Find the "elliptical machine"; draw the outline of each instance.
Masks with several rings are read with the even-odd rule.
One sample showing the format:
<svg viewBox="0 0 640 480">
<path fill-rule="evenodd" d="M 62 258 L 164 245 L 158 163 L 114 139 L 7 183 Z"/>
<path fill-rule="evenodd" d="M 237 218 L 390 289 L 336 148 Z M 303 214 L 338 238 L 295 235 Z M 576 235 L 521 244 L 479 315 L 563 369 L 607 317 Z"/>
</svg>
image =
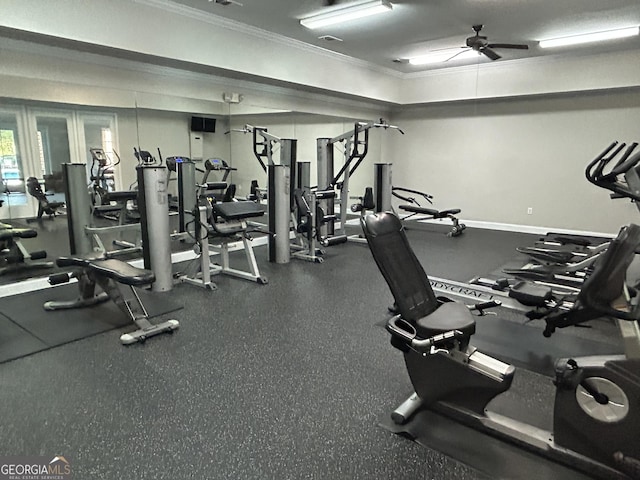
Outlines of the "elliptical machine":
<svg viewBox="0 0 640 480">
<path fill-rule="evenodd" d="M 622 229 L 600 260 L 571 306 L 554 298 L 548 289 L 532 289 L 525 286 L 514 294 L 518 300 L 530 306 L 547 310 L 543 316 L 547 324 L 545 335 L 550 336 L 556 329 L 579 324 L 603 316 L 618 319 L 625 343 L 625 355 L 559 359 L 556 364 L 556 389 L 553 433 L 494 413 L 487 408 L 490 401 L 510 388 L 515 372 L 514 367 L 480 352 L 470 343 L 475 327 L 475 320 L 466 305 L 435 296 L 427 276 L 410 246 L 400 220 L 392 212 L 366 216 L 361 223 L 373 256 L 395 299 L 398 314 L 389 320 L 386 327 L 391 336 L 391 344 L 403 352 L 415 393 L 392 413 L 392 419 L 399 424 L 405 423 L 419 408 L 428 408 L 464 424 L 548 457 L 552 460 L 601 478 L 640 479 L 640 324 L 640 307 L 624 277 L 640 242 L 640 227 L 632 224 Z"/>
</svg>

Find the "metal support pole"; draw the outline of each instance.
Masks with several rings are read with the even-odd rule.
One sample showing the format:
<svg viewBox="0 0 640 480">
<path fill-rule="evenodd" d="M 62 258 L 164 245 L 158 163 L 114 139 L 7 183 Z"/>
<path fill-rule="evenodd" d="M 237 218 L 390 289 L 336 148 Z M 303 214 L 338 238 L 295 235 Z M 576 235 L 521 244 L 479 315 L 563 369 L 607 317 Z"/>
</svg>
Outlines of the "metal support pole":
<svg viewBox="0 0 640 480">
<path fill-rule="evenodd" d="M 269 238 L 269 261 L 277 263 L 288 263 L 290 259 L 290 250 L 289 239 L 291 211 L 290 206 L 290 168 L 284 165 L 268 165 L 268 197 L 269 231 L 273 233 Z"/>
<path fill-rule="evenodd" d="M 297 189 L 308 190 L 311 185 L 310 174 L 311 162 L 298 162 L 297 165 L 296 181 L 295 184 Z"/>
<path fill-rule="evenodd" d="M 151 287 L 152 291 L 160 292 L 172 290 L 173 284 L 169 222 L 168 199 L 168 170 L 165 166 L 143 165 L 136 166 L 139 190 L 138 201 L 141 216 L 144 268 L 153 270 L 155 274 L 155 281 Z"/>
<path fill-rule="evenodd" d="M 92 245 L 90 236 L 86 233 L 85 228 L 90 226 L 91 222 L 91 215 L 90 208 L 91 202 L 86 180 L 86 164 L 76 163 L 63 163 L 62 167 L 65 189 L 65 198 L 67 210 L 67 219 L 69 236 L 70 250 L 71 255 L 84 255 L 92 252 Z"/>
<path fill-rule="evenodd" d="M 195 162 L 183 160 L 182 162 L 177 162 L 176 167 L 178 187 L 179 228 L 179 232 L 185 232 L 187 224 L 193 222 L 194 218 L 193 214 L 194 210 L 197 206 L 196 181 L 195 176 Z"/>
<path fill-rule="evenodd" d="M 296 176 L 297 148 L 297 139 L 280 139 L 280 164 L 289 167 L 290 181 L 289 186 L 296 185 L 296 181 L 295 176 Z M 290 195 L 290 202 L 289 211 L 292 211 L 294 206 L 294 189 L 289 187 Z"/>
<path fill-rule="evenodd" d="M 334 162 L 334 148 L 329 138 L 317 138 L 317 185 L 320 190 L 325 190 L 333 180 Z M 334 198 L 320 200 L 320 205 L 324 210 L 326 215 L 331 215 L 335 214 Z M 324 237 L 329 236 L 334 234 L 334 227 L 333 222 L 329 222 L 321 227 L 321 235 Z"/>
<path fill-rule="evenodd" d="M 375 212 L 380 212 L 391 211 L 392 185 L 392 163 L 376 163 L 374 166 L 374 188 L 375 208 Z"/>
</svg>

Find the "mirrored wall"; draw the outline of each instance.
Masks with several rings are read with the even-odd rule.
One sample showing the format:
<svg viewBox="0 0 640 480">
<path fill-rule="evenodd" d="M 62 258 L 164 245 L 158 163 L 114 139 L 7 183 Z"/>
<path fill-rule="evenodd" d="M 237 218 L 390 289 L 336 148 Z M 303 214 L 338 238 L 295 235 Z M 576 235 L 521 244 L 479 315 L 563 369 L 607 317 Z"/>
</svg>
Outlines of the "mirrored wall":
<svg viewBox="0 0 640 480">
<path fill-rule="evenodd" d="M 13 227 L 37 230 L 37 237 L 22 239 L 23 245 L 29 251 L 47 250 L 47 261 L 69 253 L 69 239 L 64 205 L 66 201 L 61 168 L 62 163 L 86 163 L 87 209 L 96 206 L 90 194 L 98 186 L 107 191 L 136 190 L 136 150 L 145 150 L 158 160 L 170 157 L 190 157 L 202 171 L 207 159 L 217 158 L 223 160 L 233 169 L 225 180 L 236 185 L 236 198 L 245 199 L 249 194 L 252 181 L 266 189 L 267 175 L 253 152 L 253 136 L 245 131 L 247 126 L 265 127 L 275 137 L 297 139 L 297 158 L 299 162 L 310 162 L 311 184 L 317 184 L 317 138 L 332 138 L 353 130 L 356 122 L 375 120 L 370 118 L 351 118 L 317 114 L 309 111 L 287 110 L 260 105 L 249 98 L 237 103 L 202 101 L 165 95 L 152 97 L 141 92 L 135 92 L 130 101 L 120 101 L 118 107 L 112 107 L 0 99 L 0 220 Z M 350 196 L 362 196 L 365 187 L 373 185 L 373 163 L 386 161 L 383 154 L 383 145 L 389 133 L 381 129 L 371 129 L 367 157 L 355 172 L 350 181 Z M 47 269 L 19 269 L 0 276 L 0 285 L 50 273 Z M 345 161 L 344 145 L 338 142 L 334 151 L 334 169 L 336 174 Z M 91 217 L 95 226 L 107 226 L 120 222 L 117 218 L 99 214 Z M 209 181 L 222 180 L 223 170 L 209 173 Z M 177 194 L 177 182 L 169 181 L 170 194 Z M 43 209 L 43 205 L 61 206 L 51 210 Z M 198 172 L 196 181 L 202 181 L 204 173 Z M 96 157 L 96 150 L 105 154 L 103 159 Z M 274 158 L 278 158 L 277 143 L 274 149 Z M 49 215 L 54 210 L 60 215 Z"/>
</svg>

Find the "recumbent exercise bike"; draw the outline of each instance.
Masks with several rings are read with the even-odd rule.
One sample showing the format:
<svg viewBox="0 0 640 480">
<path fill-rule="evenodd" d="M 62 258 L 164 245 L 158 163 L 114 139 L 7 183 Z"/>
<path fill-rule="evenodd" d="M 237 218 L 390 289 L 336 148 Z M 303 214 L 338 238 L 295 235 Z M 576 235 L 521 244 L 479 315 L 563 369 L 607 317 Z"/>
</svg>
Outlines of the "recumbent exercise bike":
<svg viewBox="0 0 640 480">
<path fill-rule="evenodd" d="M 475 321 L 468 307 L 445 298 L 436 298 L 426 274 L 409 244 L 400 220 L 392 212 L 364 216 L 361 223 L 372 254 L 394 297 L 398 314 L 389 320 L 386 327 L 391 336 L 391 344 L 403 352 L 415 393 L 392 413 L 392 419 L 398 424 L 405 423 L 419 408 L 428 408 L 471 427 L 539 453 L 553 460 L 602 478 L 640 479 L 640 350 L 639 305 L 631 302 L 625 276 L 640 241 L 640 227 L 632 224 L 622 229 L 598 263 L 593 273 L 586 281 L 571 308 L 563 309 L 549 292 L 523 287 L 515 295 L 531 306 L 549 309 L 544 316 L 547 325 L 545 335 L 551 335 L 555 330 L 603 316 L 617 319 L 623 332 L 626 355 L 583 357 L 557 360 L 556 367 L 554 417 L 553 433 L 488 411 L 487 406 L 492 399 L 510 388 L 515 372 L 514 367 L 482 353 L 469 343 L 475 330 Z"/>
</svg>

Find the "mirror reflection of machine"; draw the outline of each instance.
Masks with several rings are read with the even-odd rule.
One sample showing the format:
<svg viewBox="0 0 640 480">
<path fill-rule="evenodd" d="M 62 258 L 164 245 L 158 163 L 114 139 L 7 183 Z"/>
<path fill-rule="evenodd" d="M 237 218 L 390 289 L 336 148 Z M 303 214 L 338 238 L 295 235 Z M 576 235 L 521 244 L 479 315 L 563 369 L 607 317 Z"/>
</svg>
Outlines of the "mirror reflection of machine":
<svg viewBox="0 0 640 480">
<path fill-rule="evenodd" d="M 94 203 L 94 205 L 104 205 L 103 197 L 110 191 L 115 191 L 115 186 L 114 167 L 122 161 L 116 151 L 113 152 L 117 159 L 115 163 L 110 162 L 105 151 L 101 148 L 89 148 L 92 158 L 92 162 L 90 170 L 90 188 Z"/>
<path fill-rule="evenodd" d="M 235 186 L 227 182 L 228 177 L 232 171 L 236 171 L 237 169 L 229 166 L 225 160 L 218 158 L 210 158 L 205 161 L 204 166 L 205 167 L 204 174 L 201 184 L 204 187 L 202 192 L 204 195 L 214 197 L 218 201 L 231 201 L 235 195 Z M 212 172 L 216 172 L 222 176 L 218 181 L 208 181 Z"/>
<path fill-rule="evenodd" d="M 121 159 L 116 151 L 112 151 L 117 161 L 111 161 L 105 151 L 101 148 L 89 148 L 92 159 L 90 174 L 89 192 L 91 197 L 93 215 L 115 221 L 120 224 L 139 221 L 139 215 L 134 204 L 137 198 L 137 190 L 116 191 L 114 168 L 121 163 Z"/>
</svg>

